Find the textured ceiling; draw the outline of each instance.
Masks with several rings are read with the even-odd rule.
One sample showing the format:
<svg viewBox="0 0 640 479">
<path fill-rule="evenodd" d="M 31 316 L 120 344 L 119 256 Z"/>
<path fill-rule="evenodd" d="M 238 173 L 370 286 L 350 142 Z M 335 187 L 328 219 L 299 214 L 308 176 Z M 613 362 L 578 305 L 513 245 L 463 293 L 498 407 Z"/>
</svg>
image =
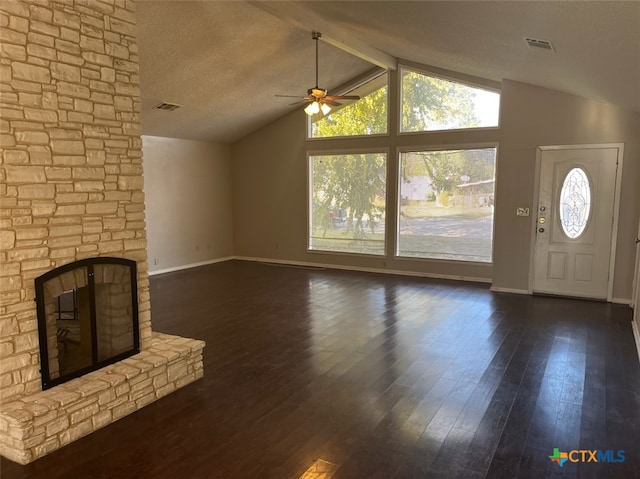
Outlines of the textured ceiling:
<svg viewBox="0 0 640 479">
<path fill-rule="evenodd" d="M 277 98 L 276 94 L 304 95 L 315 84 L 315 45 L 310 31 L 298 29 L 245 2 L 183 1 L 179 2 L 137 2 L 143 133 L 149 135 L 231 142 L 289 112 L 295 99 Z M 320 87 L 333 88 L 370 69 L 372 65 L 329 45 L 320 43 Z M 181 109 L 171 112 L 152 109 L 162 101 L 183 105 Z"/>
<path fill-rule="evenodd" d="M 369 46 L 399 58 L 497 81 L 507 78 L 559 90 L 640 111 L 640 2 L 595 1 L 505 2 L 482 1 L 416 2 L 381 1 L 331 2 L 137 1 L 144 134 L 232 142 L 290 111 L 289 99 L 275 98 L 275 94 L 304 94 L 314 83 L 314 45 L 309 32 L 329 26 L 334 35 L 342 33 L 359 45 Z M 372 65 L 331 45 L 320 42 L 320 86 L 331 89 L 370 69 Z M 556 53 L 529 49 L 523 40 L 525 36 L 552 41 Z M 152 110 L 161 101 L 178 103 L 184 107 L 173 112 Z"/>
</svg>

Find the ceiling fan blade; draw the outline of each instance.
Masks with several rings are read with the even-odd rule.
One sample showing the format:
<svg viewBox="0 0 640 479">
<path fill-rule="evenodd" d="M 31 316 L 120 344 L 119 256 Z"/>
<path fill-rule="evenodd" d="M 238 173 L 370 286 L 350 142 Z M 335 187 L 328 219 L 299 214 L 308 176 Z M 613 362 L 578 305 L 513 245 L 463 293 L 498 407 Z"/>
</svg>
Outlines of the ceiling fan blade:
<svg viewBox="0 0 640 479">
<path fill-rule="evenodd" d="M 301 100 L 289 104 L 289 106 L 298 106 L 309 102 L 305 101 L 307 100 Z"/>
<path fill-rule="evenodd" d="M 337 102 L 332 99 L 325 98 L 324 101 L 324 103 L 328 104 L 328 105 L 336 107 L 337 106 L 341 106 L 342 104 L 338 102 Z"/>
<path fill-rule="evenodd" d="M 337 100 L 360 100 L 360 96 L 354 95 L 332 95 L 325 97 L 327 98 Z"/>
<path fill-rule="evenodd" d="M 286 95 L 276 94 L 273 96 L 277 97 L 292 98 L 305 98 L 298 95 Z"/>
</svg>

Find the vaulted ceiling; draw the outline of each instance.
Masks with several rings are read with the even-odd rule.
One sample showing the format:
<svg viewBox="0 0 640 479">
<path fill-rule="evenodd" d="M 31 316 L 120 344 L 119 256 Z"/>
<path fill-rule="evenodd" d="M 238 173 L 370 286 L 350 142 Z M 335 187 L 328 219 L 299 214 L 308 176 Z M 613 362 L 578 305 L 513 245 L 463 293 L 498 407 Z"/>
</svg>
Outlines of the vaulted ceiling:
<svg viewBox="0 0 640 479">
<path fill-rule="evenodd" d="M 378 65 L 398 58 L 495 81 L 513 79 L 582 96 L 640 112 L 640 2 L 634 1 L 367 1 L 259 2 L 198 0 L 180 1 L 137 0 L 137 8 L 142 104 L 143 134 L 231 143 L 292 110 L 291 99 L 274 97 L 278 94 L 302 95 L 315 84 L 315 47 L 310 32 L 319 30 L 328 42 L 320 42 L 320 86 L 332 90 Z M 524 36 L 551 41 L 556 52 L 527 47 Z M 162 101 L 183 105 L 180 109 L 170 112 L 153 109 Z"/>
</svg>

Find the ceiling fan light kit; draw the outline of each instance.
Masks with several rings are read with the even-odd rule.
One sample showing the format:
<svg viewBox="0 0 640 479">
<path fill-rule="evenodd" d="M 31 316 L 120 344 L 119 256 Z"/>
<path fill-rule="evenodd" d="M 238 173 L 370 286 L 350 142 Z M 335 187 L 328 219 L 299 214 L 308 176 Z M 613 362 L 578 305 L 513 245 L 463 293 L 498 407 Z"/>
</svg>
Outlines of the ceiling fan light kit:
<svg viewBox="0 0 640 479">
<path fill-rule="evenodd" d="M 315 114 L 319 113 L 321 109 L 320 104 L 316 101 L 314 101 L 308 105 L 304 108 L 305 113 L 310 116 L 312 116 Z"/>
<path fill-rule="evenodd" d="M 329 114 L 332 106 L 339 106 L 342 104 L 335 100 L 358 100 L 361 98 L 356 95 L 327 95 L 327 90 L 318 87 L 318 41 L 321 37 L 321 32 L 312 32 L 312 39 L 316 42 L 315 51 L 315 59 L 316 63 L 315 78 L 316 80 L 315 87 L 307 90 L 307 96 L 301 98 L 307 104 L 304 109 L 307 115 L 312 116 L 322 112 L 323 116 Z M 275 95 L 279 97 L 288 97 L 288 95 Z"/>
</svg>

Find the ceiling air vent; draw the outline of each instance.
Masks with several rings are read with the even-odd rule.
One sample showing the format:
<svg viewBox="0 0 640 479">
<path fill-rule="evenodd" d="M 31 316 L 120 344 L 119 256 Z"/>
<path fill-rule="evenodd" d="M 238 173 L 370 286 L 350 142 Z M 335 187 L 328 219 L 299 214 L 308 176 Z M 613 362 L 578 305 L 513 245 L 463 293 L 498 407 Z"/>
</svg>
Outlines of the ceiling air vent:
<svg viewBox="0 0 640 479">
<path fill-rule="evenodd" d="M 182 106 L 182 105 L 175 104 L 166 102 L 163 102 L 153 108 L 156 109 L 161 110 L 172 111 L 176 110 Z"/>
<path fill-rule="evenodd" d="M 530 48 L 545 50 L 555 52 L 554 48 L 551 42 L 544 40 L 525 37 L 525 41 Z"/>
</svg>

